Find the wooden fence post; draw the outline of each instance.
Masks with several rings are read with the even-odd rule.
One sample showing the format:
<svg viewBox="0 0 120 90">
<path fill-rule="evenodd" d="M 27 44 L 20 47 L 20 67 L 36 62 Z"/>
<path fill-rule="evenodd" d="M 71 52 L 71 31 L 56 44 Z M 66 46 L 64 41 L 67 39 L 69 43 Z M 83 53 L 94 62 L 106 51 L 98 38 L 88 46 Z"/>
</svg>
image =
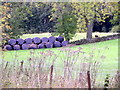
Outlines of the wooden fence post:
<svg viewBox="0 0 120 90">
<path fill-rule="evenodd" d="M 52 86 L 52 82 L 53 74 L 53 65 L 51 65 L 50 72 L 50 90 L 51 90 Z"/>
<path fill-rule="evenodd" d="M 21 63 L 20 70 L 22 73 L 23 71 L 23 61 L 19 62 Z"/>
<path fill-rule="evenodd" d="M 91 84 L 90 75 L 90 71 L 87 71 L 87 75 L 88 83 L 88 90 L 91 90 Z"/>
</svg>

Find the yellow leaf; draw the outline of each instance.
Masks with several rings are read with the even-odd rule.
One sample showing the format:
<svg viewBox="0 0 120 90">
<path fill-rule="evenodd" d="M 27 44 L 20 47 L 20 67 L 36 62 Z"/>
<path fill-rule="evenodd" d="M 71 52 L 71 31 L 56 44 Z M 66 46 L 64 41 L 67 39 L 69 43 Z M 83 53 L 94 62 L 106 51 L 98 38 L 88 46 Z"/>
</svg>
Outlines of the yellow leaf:
<svg viewBox="0 0 120 90">
<path fill-rule="evenodd" d="M 12 34 L 13 34 L 13 32 L 9 33 Z"/>
<path fill-rule="evenodd" d="M 9 18 L 11 18 L 11 15 L 9 14 L 6 16 Z"/>
<path fill-rule="evenodd" d="M 2 33 L 2 35 L 7 35 L 4 33 Z"/>
<path fill-rule="evenodd" d="M 5 22 L 5 24 L 8 24 L 8 22 Z"/>
<path fill-rule="evenodd" d="M 3 18 L 1 18 L 0 21 L 3 22 L 6 20 Z"/>
<path fill-rule="evenodd" d="M 7 29 L 11 29 L 11 27 L 7 25 L 6 26 Z"/>
</svg>

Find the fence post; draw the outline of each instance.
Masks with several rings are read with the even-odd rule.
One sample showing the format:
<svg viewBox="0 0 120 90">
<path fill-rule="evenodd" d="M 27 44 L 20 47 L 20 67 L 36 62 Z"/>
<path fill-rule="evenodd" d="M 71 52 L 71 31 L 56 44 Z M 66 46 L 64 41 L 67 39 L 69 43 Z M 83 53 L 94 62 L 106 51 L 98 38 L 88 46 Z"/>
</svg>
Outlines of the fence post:
<svg viewBox="0 0 120 90">
<path fill-rule="evenodd" d="M 19 62 L 21 63 L 20 70 L 22 73 L 23 71 L 23 61 Z"/>
<path fill-rule="evenodd" d="M 52 82 L 53 74 L 53 65 L 51 65 L 50 72 L 50 90 L 51 90 L 52 86 Z"/>
<path fill-rule="evenodd" d="M 8 65 L 8 60 L 4 69 L 5 71 Z"/>
<path fill-rule="evenodd" d="M 87 71 L 87 75 L 88 83 L 88 90 L 91 90 L 91 84 L 90 75 L 90 71 Z"/>
</svg>

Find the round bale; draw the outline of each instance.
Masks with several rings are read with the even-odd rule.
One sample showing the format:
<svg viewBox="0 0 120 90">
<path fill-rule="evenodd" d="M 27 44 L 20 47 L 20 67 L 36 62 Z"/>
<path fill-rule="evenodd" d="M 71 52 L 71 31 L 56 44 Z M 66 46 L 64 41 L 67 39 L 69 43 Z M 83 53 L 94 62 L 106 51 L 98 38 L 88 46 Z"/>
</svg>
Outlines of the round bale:
<svg viewBox="0 0 120 90">
<path fill-rule="evenodd" d="M 10 45 L 6 45 L 5 44 L 4 49 L 8 50 L 12 50 L 12 46 Z"/>
<path fill-rule="evenodd" d="M 45 47 L 48 48 L 53 48 L 53 43 L 49 42 L 45 44 Z"/>
<path fill-rule="evenodd" d="M 48 38 L 46 37 L 44 37 L 40 40 L 42 40 L 42 43 L 44 43 L 48 42 Z"/>
<path fill-rule="evenodd" d="M 38 48 L 45 48 L 45 44 L 42 43 L 38 45 Z"/>
<path fill-rule="evenodd" d="M 18 39 L 17 40 L 18 44 L 22 45 L 24 42 L 24 40 L 20 38 Z"/>
<path fill-rule="evenodd" d="M 67 46 L 68 45 L 68 41 L 63 41 L 62 44 L 62 46 Z"/>
<path fill-rule="evenodd" d="M 30 38 L 26 38 L 25 40 L 26 44 L 32 44 L 32 39 Z"/>
<path fill-rule="evenodd" d="M 22 44 L 22 50 L 26 50 L 29 49 L 29 44 Z"/>
<path fill-rule="evenodd" d="M 36 44 L 40 43 L 41 41 L 42 40 L 38 37 L 34 37 L 36 38 L 33 38 L 33 42 Z"/>
<path fill-rule="evenodd" d="M 37 44 L 29 44 L 29 49 L 37 49 L 38 45 L 37 47 Z"/>
<path fill-rule="evenodd" d="M 64 41 L 64 37 L 60 36 L 55 39 L 60 42 Z"/>
<path fill-rule="evenodd" d="M 13 49 L 16 50 L 20 50 L 20 45 L 13 45 Z"/>
<path fill-rule="evenodd" d="M 53 45 L 55 46 L 53 47 L 61 47 L 61 43 L 59 41 L 55 41 Z"/>
<path fill-rule="evenodd" d="M 54 42 L 56 41 L 56 37 L 52 36 L 50 37 L 49 38 L 49 42 L 53 43 Z"/>
<path fill-rule="evenodd" d="M 8 39 L 8 44 L 13 45 L 17 44 L 16 43 L 16 40 L 14 39 L 10 39 L 9 41 Z"/>
</svg>

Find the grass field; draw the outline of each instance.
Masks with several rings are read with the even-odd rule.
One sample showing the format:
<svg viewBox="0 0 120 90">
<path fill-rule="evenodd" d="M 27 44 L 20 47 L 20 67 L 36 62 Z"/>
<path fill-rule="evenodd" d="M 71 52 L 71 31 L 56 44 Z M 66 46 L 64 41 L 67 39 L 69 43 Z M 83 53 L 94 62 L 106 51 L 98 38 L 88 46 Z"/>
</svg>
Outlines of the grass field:
<svg viewBox="0 0 120 90">
<path fill-rule="evenodd" d="M 91 59 L 94 59 L 94 61 L 100 61 L 102 66 L 101 69 L 102 70 L 104 70 L 101 72 L 105 74 L 103 75 L 108 74 L 112 74 L 112 75 L 115 73 L 112 73 L 118 69 L 118 39 L 114 40 L 113 40 L 101 42 L 93 44 L 82 45 L 71 47 L 70 48 L 74 50 L 75 50 L 79 47 L 82 47 L 83 48 L 82 51 L 86 52 L 86 55 L 89 55 L 89 53 L 93 53 L 94 57 Z M 14 60 L 20 60 L 18 61 L 24 60 L 24 61 L 28 60 L 31 56 L 31 53 L 29 52 L 34 51 L 36 57 L 37 56 L 41 56 L 38 54 L 42 51 L 44 51 L 44 52 L 48 50 L 50 50 L 54 52 L 58 57 L 56 58 L 55 65 L 56 67 L 61 68 L 63 67 L 63 60 L 62 62 L 61 57 L 64 57 L 63 52 L 60 52 L 59 49 L 61 48 L 54 48 L 50 49 L 43 49 L 31 50 L 27 50 L 11 51 L 7 51 L 3 52 L 4 60 L 10 61 L 14 62 Z M 98 58 L 103 55 L 105 59 L 104 58 L 101 62 L 100 60 L 102 60 Z M 78 58 L 78 63 L 75 64 L 77 65 L 81 60 L 81 58 Z M 17 58 L 16 56 L 17 54 Z"/>
<path fill-rule="evenodd" d="M 27 67 L 28 60 L 31 59 L 36 59 L 34 60 L 38 61 L 42 58 L 46 57 L 44 62 L 48 62 L 47 63 L 45 67 L 52 65 L 54 59 L 54 62 L 55 72 L 61 74 L 63 73 L 64 64 L 64 59 L 67 60 L 76 60 L 76 62 L 74 66 L 74 73 L 78 71 L 79 71 L 79 67 L 80 63 L 84 63 L 83 64 L 87 62 L 87 63 L 91 63 L 92 66 L 94 64 L 91 62 L 98 62 L 100 63 L 100 67 L 98 67 L 98 72 L 99 70 L 97 77 L 97 81 L 100 83 L 104 83 L 104 81 L 106 74 L 110 74 L 110 76 L 114 76 L 115 73 L 118 69 L 118 48 L 120 48 L 120 46 L 118 46 L 118 42 L 120 39 L 114 39 L 116 40 L 112 40 L 101 42 L 91 44 L 81 45 L 70 47 L 53 48 L 49 49 L 44 49 L 28 50 L 10 51 L 3 51 L 3 55 L 2 59 L 6 61 L 15 62 L 13 63 L 14 65 L 16 61 L 25 61 Z M 30 38 L 37 36 L 35 33 L 35 36 L 33 34 L 32 36 L 28 35 L 23 35 L 22 38 L 32 37 Z M 85 53 L 74 54 L 74 50 L 75 52 L 79 49 L 77 48 L 82 48 L 80 51 Z M 47 54 L 41 55 L 41 52 L 48 52 L 51 51 L 52 53 L 52 55 Z M 68 52 L 69 50 L 70 49 L 71 49 L 73 53 L 66 52 L 66 48 Z M 46 35 L 44 33 L 44 36 L 49 36 L 47 32 Z M 106 34 L 100 34 L 99 35 L 103 36 Z M 42 37 L 42 35 L 38 35 L 38 37 Z M 74 38 L 78 38 L 79 35 L 79 33 L 77 37 Z M 55 58 L 53 54 L 53 52 L 55 54 Z M 83 69 L 85 67 L 87 67 L 83 65 Z M 82 34 L 81 37 L 79 38 L 82 38 Z"/>
</svg>

